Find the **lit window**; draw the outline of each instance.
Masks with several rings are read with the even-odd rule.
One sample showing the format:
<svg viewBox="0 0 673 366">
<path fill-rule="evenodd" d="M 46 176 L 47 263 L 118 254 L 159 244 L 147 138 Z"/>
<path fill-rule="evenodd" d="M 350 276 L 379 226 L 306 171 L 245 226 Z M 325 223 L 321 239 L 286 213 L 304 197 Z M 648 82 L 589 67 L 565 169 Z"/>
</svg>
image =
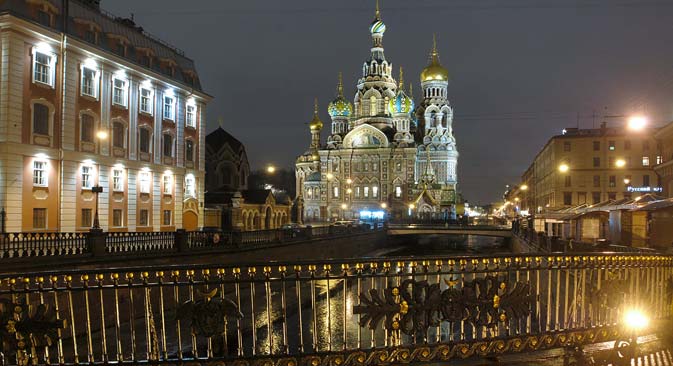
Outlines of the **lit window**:
<svg viewBox="0 0 673 366">
<path fill-rule="evenodd" d="M 113 169 L 113 191 L 118 192 L 122 192 L 123 190 L 123 170 L 121 169 Z"/>
<path fill-rule="evenodd" d="M 642 166 L 648 166 L 650 165 L 650 161 L 648 156 L 644 156 L 642 159 Z"/>
<path fill-rule="evenodd" d="M 85 165 L 83 165 L 81 169 L 81 180 L 82 188 L 85 189 L 91 189 L 93 186 L 93 177 L 92 175 L 93 171 L 93 167 Z"/>
<path fill-rule="evenodd" d="M 367 198 L 369 197 L 369 188 L 370 187 L 366 186 L 364 188 L 364 197 Z"/>
<path fill-rule="evenodd" d="M 140 187 L 139 185 L 140 191 L 140 193 L 147 194 L 151 193 L 150 192 L 150 174 L 149 172 L 142 171 L 139 175 L 139 179 Z"/>
<path fill-rule="evenodd" d="M 92 225 L 92 210 L 89 208 L 82 208 L 81 211 L 80 223 L 80 227 L 91 227 Z"/>
<path fill-rule="evenodd" d="M 163 118 L 166 119 L 170 120 L 174 120 L 174 98 L 169 96 L 164 96 L 163 111 Z"/>
<path fill-rule="evenodd" d="M 372 186 L 372 196 L 373 198 L 377 198 L 378 196 L 378 186 Z"/>
<path fill-rule="evenodd" d="M 194 197 L 196 196 L 195 179 L 193 175 L 192 174 L 188 174 L 185 178 L 185 193 L 187 196 Z"/>
<path fill-rule="evenodd" d="M 49 109 L 45 104 L 34 103 L 33 106 L 33 133 L 43 135 L 50 135 L 49 130 Z"/>
<path fill-rule="evenodd" d="M 43 187 L 47 187 L 47 172 L 46 174 L 47 162 L 45 161 L 35 160 L 33 163 L 33 186 Z"/>
<path fill-rule="evenodd" d="M 307 199 L 312 199 L 312 190 L 310 187 L 306 189 L 306 195 Z"/>
<path fill-rule="evenodd" d="M 151 141 L 151 134 L 149 129 L 145 128 L 140 128 L 139 131 L 139 148 L 140 152 L 147 153 L 151 152 L 150 151 Z"/>
<path fill-rule="evenodd" d="M 395 186 L 395 196 L 396 198 L 400 198 L 402 195 L 402 190 L 401 186 Z"/>
<path fill-rule="evenodd" d="M 355 189 L 355 197 L 358 198 L 360 197 L 360 186 L 356 186 Z"/>
<path fill-rule="evenodd" d="M 376 116 L 377 114 L 377 101 L 375 96 L 372 96 L 370 99 L 370 116 Z"/>
<path fill-rule="evenodd" d="M 123 225 L 123 211 L 120 209 L 113 209 L 113 221 L 112 226 L 115 227 L 122 227 Z"/>
<path fill-rule="evenodd" d="M 663 159 L 662 156 L 658 155 L 656 158 L 656 164 L 661 164 L 663 163 Z"/>
<path fill-rule="evenodd" d="M 194 146 L 193 141 L 189 140 L 185 140 L 185 160 L 189 162 L 193 162 L 194 154 Z"/>
<path fill-rule="evenodd" d="M 163 177 L 163 194 L 167 195 L 171 195 L 172 193 L 172 175 L 166 173 Z"/>
<path fill-rule="evenodd" d="M 94 143 L 94 120 L 92 116 L 87 114 L 81 114 L 81 129 L 80 133 L 81 133 L 80 137 L 81 141 L 85 142 Z"/>
<path fill-rule="evenodd" d="M 33 229 L 46 229 L 47 227 L 47 209 L 45 208 L 33 208 Z"/>
<path fill-rule="evenodd" d="M 127 106 L 127 81 L 116 77 L 113 81 L 113 104 L 119 105 L 125 107 Z"/>
<path fill-rule="evenodd" d="M 161 223 L 165 226 L 170 226 L 171 224 L 171 210 L 163 210 L 163 223 Z"/>
<path fill-rule="evenodd" d="M 172 157 L 173 147 L 173 136 L 169 134 L 164 134 L 163 137 L 163 156 L 168 157 Z"/>
<path fill-rule="evenodd" d="M 44 52 L 34 51 L 33 56 L 33 81 L 54 87 L 54 80 L 55 64 L 56 58 L 53 54 L 49 54 Z"/>
<path fill-rule="evenodd" d="M 82 67 L 81 72 L 81 95 L 84 95 L 96 98 L 98 97 L 98 75 L 97 71 L 88 67 Z"/>
<path fill-rule="evenodd" d="M 193 105 L 187 105 L 186 108 L 186 126 L 189 127 L 195 128 L 196 126 L 196 107 Z"/>
<path fill-rule="evenodd" d="M 615 141 L 609 141 L 609 150 L 611 151 L 615 151 L 616 147 L 616 145 Z"/>
<path fill-rule="evenodd" d="M 337 186 L 333 186 L 333 198 L 338 198 L 339 196 L 339 187 Z"/>
<path fill-rule="evenodd" d="M 149 211 L 146 209 L 142 209 L 139 211 L 138 226 L 148 226 L 149 220 Z"/>
<path fill-rule="evenodd" d="M 153 112 L 153 92 L 151 89 L 145 88 L 141 88 L 140 91 L 140 112 L 150 114 L 150 116 Z"/>
</svg>

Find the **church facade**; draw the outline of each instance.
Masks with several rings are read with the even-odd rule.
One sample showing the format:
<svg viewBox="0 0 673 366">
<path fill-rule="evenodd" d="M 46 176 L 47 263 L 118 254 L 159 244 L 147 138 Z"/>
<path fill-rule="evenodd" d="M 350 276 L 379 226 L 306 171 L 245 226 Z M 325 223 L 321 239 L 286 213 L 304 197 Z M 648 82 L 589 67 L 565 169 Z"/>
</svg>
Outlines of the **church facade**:
<svg viewBox="0 0 673 366">
<path fill-rule="evenodd" d="M 393 64 L 384 56 L 383 37 L 386 29 L 377 6 L 375 18 L 369 28 L 372 40 L 371 55 L 362 65 L 362 75 L 357 82 L 352 104 L 345 96 L 342 79 L 340 75 L 335 99 L 328 104 L 328 112 L 331 118 L 330 135 L 324 143 L 321 139 L 321 132 L 324 126 L 318 115 L 318 104 L 316 100 L 313 120 L 309 124 L 311 138 L 308 150 L 296 159 L 297 197 L 303 204 L 303 221 L 324 221 L 329 219 L 380 218 L 385 215 L 396 217 L 411 216 L 441 218 L 452 218 L 456 216 L 457 194 L 457 168 L 458 152 L 452 126 L 453 120 L 453 109 L 448 100 L 449 72 L 441 65 L 435 39 L 428 63 L 420 76 L 422 96 L 417 104 L 413 97 L 412 84 L 405 88 L 402 67 L 396 80 L 393 76 Z"/>
</svg>

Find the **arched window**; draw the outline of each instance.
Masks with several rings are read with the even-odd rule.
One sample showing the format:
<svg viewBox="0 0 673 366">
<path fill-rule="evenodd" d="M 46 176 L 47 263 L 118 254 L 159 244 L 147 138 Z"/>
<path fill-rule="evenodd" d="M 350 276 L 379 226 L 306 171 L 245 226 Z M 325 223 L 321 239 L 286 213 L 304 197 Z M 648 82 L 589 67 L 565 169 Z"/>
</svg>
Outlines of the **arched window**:
<svg viewBox="0 0 673 366">
<path fill-rule="evenodd" d="M 113 142 L 113 146 L 119 148 L 125 148 L 125 126 L 122 122 L 116 121 L 117 122 L 113 122 L 112 126 L 113 130 L 112 138 Z"/>
<path fill-rule="evenodd" d="M 173 157 L 173 136 L 169 133 L 164 133 L 163 136 L 163 156 L 166 157 Z"/>
<path fill-rule="evenodd" d="M 49 109 L 46 105 L 38 103 L 33 103 L 33 133 L 43 135 L 49 135 Z"/>
<path fill-rule="evenodd" d="M 152 134 L 150 129 L 145 127 L 141 127 L 140 129 L 139 127 L 139 148 L 140 152 L 146 153 L 150 153 L 151 151 L 151 136 Z"/>
<path fill-rule="evenodd" d="M 312 199 L 313 195 L 312 194 L 312 190 L 309 186 L 306 190 L 306 198 L 308 199 Z"/>
<path fill-rule="evenodd" d="M 81 116 L 80 137 L 81 141 L 85 142 L 94 143 L 94 119 L 91 115 L 87 114 L 82 114 Z"/>
<path fill-rule="evenodd" d="M 193 162 L 194 160 L 194 144 L 192 140 L 188 139 L 185 142 L 185 160 L 188 162 Z"/>
<path fill-rule="evenodd" d="M 377 114 L 377 101 L 375 96 L 371 96 L 370 99 L 370 116 L 376 116 Z"/>
</svg>

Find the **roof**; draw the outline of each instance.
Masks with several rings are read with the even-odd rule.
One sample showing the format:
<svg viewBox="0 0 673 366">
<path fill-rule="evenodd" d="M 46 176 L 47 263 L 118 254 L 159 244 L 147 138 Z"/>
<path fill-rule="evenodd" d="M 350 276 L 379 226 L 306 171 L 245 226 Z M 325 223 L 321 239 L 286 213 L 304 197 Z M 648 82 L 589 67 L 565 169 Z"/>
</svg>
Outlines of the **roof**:
<svg viewBox="0 0 673 366">
<path fill-rule="evenodd" d="M 241 191 L 244 201 L 244 203 L 262 204 L 266 203 L 266 201 L 269 195 L 273 196 L 271 190 L 259 189 L 252 190 L 245 190 Z"/>
<path fill-rule="evenodd" d="M 670 199 L 665 199 L 651 202 L 641 207 L 637 208 L 631 211 L 652 211 L 673 207 L 673 198 L 668 198 Z"/>
<path fill-rule="evenodd" d="M 226 142 L 233 150 L 238 151 L 241 149 L 246 150 L 242 143 L 233 136 L 220 127 L 219 126 L 216 130 L 210 133 L 206 137 L 206 145 L 212 149 L 216 151 L 220 149 Z"/>
<path fill-rule="evenodd" d="M 321 180 L 321 173 L 319 172 L 314 172 L 310 174 L 309 174 L 306 179 L 306 182 L 320 182 Z"/>
</svg>

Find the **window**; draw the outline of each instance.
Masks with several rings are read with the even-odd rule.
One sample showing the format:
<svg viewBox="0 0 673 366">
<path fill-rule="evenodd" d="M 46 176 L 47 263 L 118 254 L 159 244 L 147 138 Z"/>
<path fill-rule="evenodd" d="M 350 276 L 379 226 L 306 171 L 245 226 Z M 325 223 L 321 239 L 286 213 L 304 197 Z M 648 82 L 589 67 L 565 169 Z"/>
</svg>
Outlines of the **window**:
<svg viewBox="0 0 673 366">
<path fill-rule="evenodd" d="M 81 209 L 80 223 L 80 227 L 91 227 L 92 225 L 92 210 L 89 208 L 85 208 Z"/>
<path fill-rule="evenodd" d="M 33 58 L 33 81 L 36 82 L 48 85 L 53 87 L 54 85 L 55 59 L 54 55 L 37 51 L 34 51 Z"/>
<path fill-rule="evenodd" d="M 608 166 L 611 167 L 615 167 L 615 158 L 613 157 L 609 157 L 608 160 Z"/>
<path fill-rule="evenodd" d="M 89 97 L 97 98 L 97 74 L 96 70 L 86 67 L 82 67 L 81 72 L 81 95 L 91 96 Z"/>
<path fill-rule="evenodd" d="M 572 183 L 571 185 L 571 176 L 567 175 L 566 177 L 565 175 L 565 187 L 571 187 Z"/>
<path fill-rule="evenodd" d="M 81 133 L 80 137 L 81 141 L 85 142 L 94 143 L 94 121 L 92 116 L 87 114 L 81 114 Z"/>
<path fill-rule="evenodd" d="M 567 141 L 565 142 L 564 143 L 564 151 L 566 152 L 570 152 L 571 150 L 571 142 Z"/>
<path fill-rule="evenodd" d="M 124 44 L 120 42 L 118 42 L 115 49 L 116 53 L 122 56 L 126 56 L 125 55 L 126 48 Z"/>
<path fill-rule="evenodd" d="M 139 173 L 140 193 L 147 194 L 151 193 L 150 192 L 150 185 L 151 187 L 150 180 L 150 173 L 145 171 L 142 171 Z"/>
<path fill-rule="evenodd" d="M 600 158 L 598 157 L 594 157 L 593 160 L 593 167 L 600 167 Z"/>
<path fill-rule="evenodd" d="M 600 151 L 600 141 L 593 141 L 593 150 L 596 151 Z"/>
<path fill-rule="evenodd" d="M 363 167 L 363 171 L 367 172 L 368 170 L 369 172 L 369 163 L 365 162 L 362 163 Z"/>
<path fill-rule="evenodd" d="M 367 198 L 369 197 L 369 188 L 370 187 L 366 186 L 364 188 L 364 197 Z"/>
<path fill-rule="evenodd" d="M 600 202 L 601 198 L 601 193 L 599 192 L 592 192 L 592 204 L 598 204 Z"/>
<path fill-rule="evenodd" d="M 615 151 L 616 147 L 616 145 L 615 141 L 609 141 L 609 150 L 611 151 Z"/>
<path fill-rule="evenodd" d="M 396 162 L 396 171 L 400 172 L 402 169 L 402 163 L 400 162 Z"/>
<path fill-rule="evenodd" d="M 122 79 L 115 78 L 113 81 L 113 104 L 119 105 L 125 107 L 127 106 L 127 81 Z"/>
<path fill-rule="evenodd" d="M 113 221 L 112 226 L 115 227 L 122 227 L 123 225 L 123 211 L 120 209 L 113 209 Z"/>
<path fill-rule="evenodd" d="M 616 192 L 608 192 L 608 200 L 616 200 Z"/>
<path fill-rule="evenodd" d="M 360 197 L 360 186 L 356 186 L 355 189 L 355 197 L 358 198 Z"/>
<path fill-rule="evenodd" d="M 142 209 L 139 211 L 138 226 L 148 226 L 149 220 L 149 211 L 146 209 Z"/>
<path fill-rule="evenodd" d="M 333 198 L 338 198 L 339 196 L 339 187 L 337 186 L 333 186 Z"/>
<path fill-rule="evenodd" d="M 150 152 L 151 140 L 150 130 L 146 128 L 140 128 L 139 131 L 139 148 L 140 152 L 148 153 Z"/>
<path fill-rule="evenodd" d="M 577 204 L 586 204 L 587 202 L 587 196 L 586 192 L 578 192 L 577 196 L 578 198 Z"/>
<path fill-rule="evenodd" d="M 121 169 L 113 169 L 113 177 L 112 181 L 113 185 L 113 191 L 118 192 L 122 192 L 123 190 L 123 170 Z"/>
<path fill-rule="evenodd" d="M 164 96 L 163 109 L 163 118 L 166 119 L 170 120 L 174 120 L 174 98 L 169 96 Z"/>
<path fill-rule="evenodd" d="M 616 176 L 612 175 L 610 176 L 609 177 L 609 187 L 613 188 L 616 187 Z"/>
<path fill-rule="evenodd" d="M 650 176 L 648 174 L 644 174 L 642 178 L 643 183 L 642 186 L 645 187 L 649 187 L 650 185 Z"/>
<path fill-rule="evenodd" d="M 372 96 L 370 99 L 370 116 L 376 116 L 377 114 L 377 101 L 375 96 Z"/>
<path fill-rule="evenodd" d="M 150 116 L 153 112 L 153 92 L 151 89 L 145 88 L 141 88 L 140 91 L 140 112 L 150 114 Z"/>
<path fill-rule="evenodd" d="M 378 196 L 378 186 L 372 186 L 372 196 L 373 198 L 377 198 Z"/>
<path fill-rule="evenodd" d="M 378 171 L 378 164 L 377 162 L 373 162 L 372 165 L 372 171 Z"/>
<path fill-rule="evenodd" d="M 306 190 L 306 195 L 307 199 L 312 199 L 312 190 L 309 186 Z"/>
<path fill-rule="evenodd" d="M 92 30 L 86 30 L 83 36 L 86 41 L 90 43 L 97 44 L 96 33 L 96 32 Z"/>
<path fill-rule="evenodd" d="M 402 194 L 402 190 L 401 186 L 395 186 L 395 197 L 397 198 L 401 198 Z"/>
<path fill-rule="evenodd" d="M 663 162 L 663 157 L 661 155 L 657 155 L 656 158 L 656 164 L 662 164 Z"/>
<path fill-rule="evenodd" d="M 93 186 L 93 179 L 92 175 L 93 171 L 93 167 L 85 165 L 83 165 L 81 169 L 81 179 L 82 189 L 91 189 Z"/>
<path fill-rule="evenodd" d="M 564 205 L 568 206 L 572 205 L 572 192 L 563 192 L 563 197 Z"/>
<path fill-rule="evenodd" d="M 186 107 L 186 126 L 189 127 L 195 128 L 196 126 L 196 117 L 195 115 L 196 111 L 196 107 L 193 105 L 188 104 Z"/>
<path fill-rule="evenodd" d="M 150 56 L 146 55 L 142 55 L 140 58 L 140 62 L 143 66 L 150 67 L 151 67 L 151 60 Z"/>
<path fill-rule="evenodd" d="M 185 143 L 185 160 L 189 162 L 193 162 L 194 160 L 194 145 L 192 140 L 186 140 Z"/>
<path fill-rule="evenodd" d="M 34 103 L 33 106 L 33 133 L 38 134 L 45 135 L 49 135 L 49 109 L 45 104 Z"/>
<path fill-rule="evenodd" d="M 642 161 L 642 166 L 649 166 L 650 164 L 649 157 L 647 156 L 643 156 Z"/>
<path fill-rule="evenodd" d="M 47 227 L 47 209 L 45 208 L 33 208 L 33 229 L 46 229 Z"/>
<path fill-rule="evenodd" d="M 165 226 L 170 226 L 171 224 L 171 210 L 163 210 L 163 219 L 162 224 Z"/>
<path fill-rule="evenodd" d="M 195 180 L 194 176 L 190 174 L 188 174 L 185 178 L 185 193 L 187 196 L 196 197 Z"/>
<path fill-rule="evenodd" d="M 51 27 L 51 17 L 49 13 L 45 11 L 41 10 L 37 10 L 37 22 L 41 24 L 48 27 Z"/>
<path fill-rule="evenodd" d="M 624 149 L 626 150 L 630 150 L 631 148 L 631 141 L 629 140 L 625 140 L 624 143 Z"/>
<path fill-rule="evenodd" d="M 601 180 L 599 175 L 594 175 L 593 178 L 593 186 L 596 187 L 600 187 L 601 185 Z"/>
<path fill-rule="evenodd" d="M 171 134 L 164 134 L 163 137 L 163 156 L 168 157 L 172 157 L 173 147 L 173 138 Z"/>
<path fill-rule="evenodd" d="M 119 122 L 113 122 L 112 127 L 113 125 L 113 146 L 119 148 L 124 148 L 125 146 L 125 126 L 123 123 Z"/>
<path fill-rule="evenodd" d="M 163 194 L 167 195 L 171 195 L 172 193 L 172 181 L 173 177 L 169 174 L 165 174 L 163 177 Z"/>
<path fill-rule="evenodd" d="M 47 163 L 46 161 L 35 160 L 33 163 L 33 186 L 43 187 L 47 187 L 47 175 L 46 171 Z"/>
</svg>

